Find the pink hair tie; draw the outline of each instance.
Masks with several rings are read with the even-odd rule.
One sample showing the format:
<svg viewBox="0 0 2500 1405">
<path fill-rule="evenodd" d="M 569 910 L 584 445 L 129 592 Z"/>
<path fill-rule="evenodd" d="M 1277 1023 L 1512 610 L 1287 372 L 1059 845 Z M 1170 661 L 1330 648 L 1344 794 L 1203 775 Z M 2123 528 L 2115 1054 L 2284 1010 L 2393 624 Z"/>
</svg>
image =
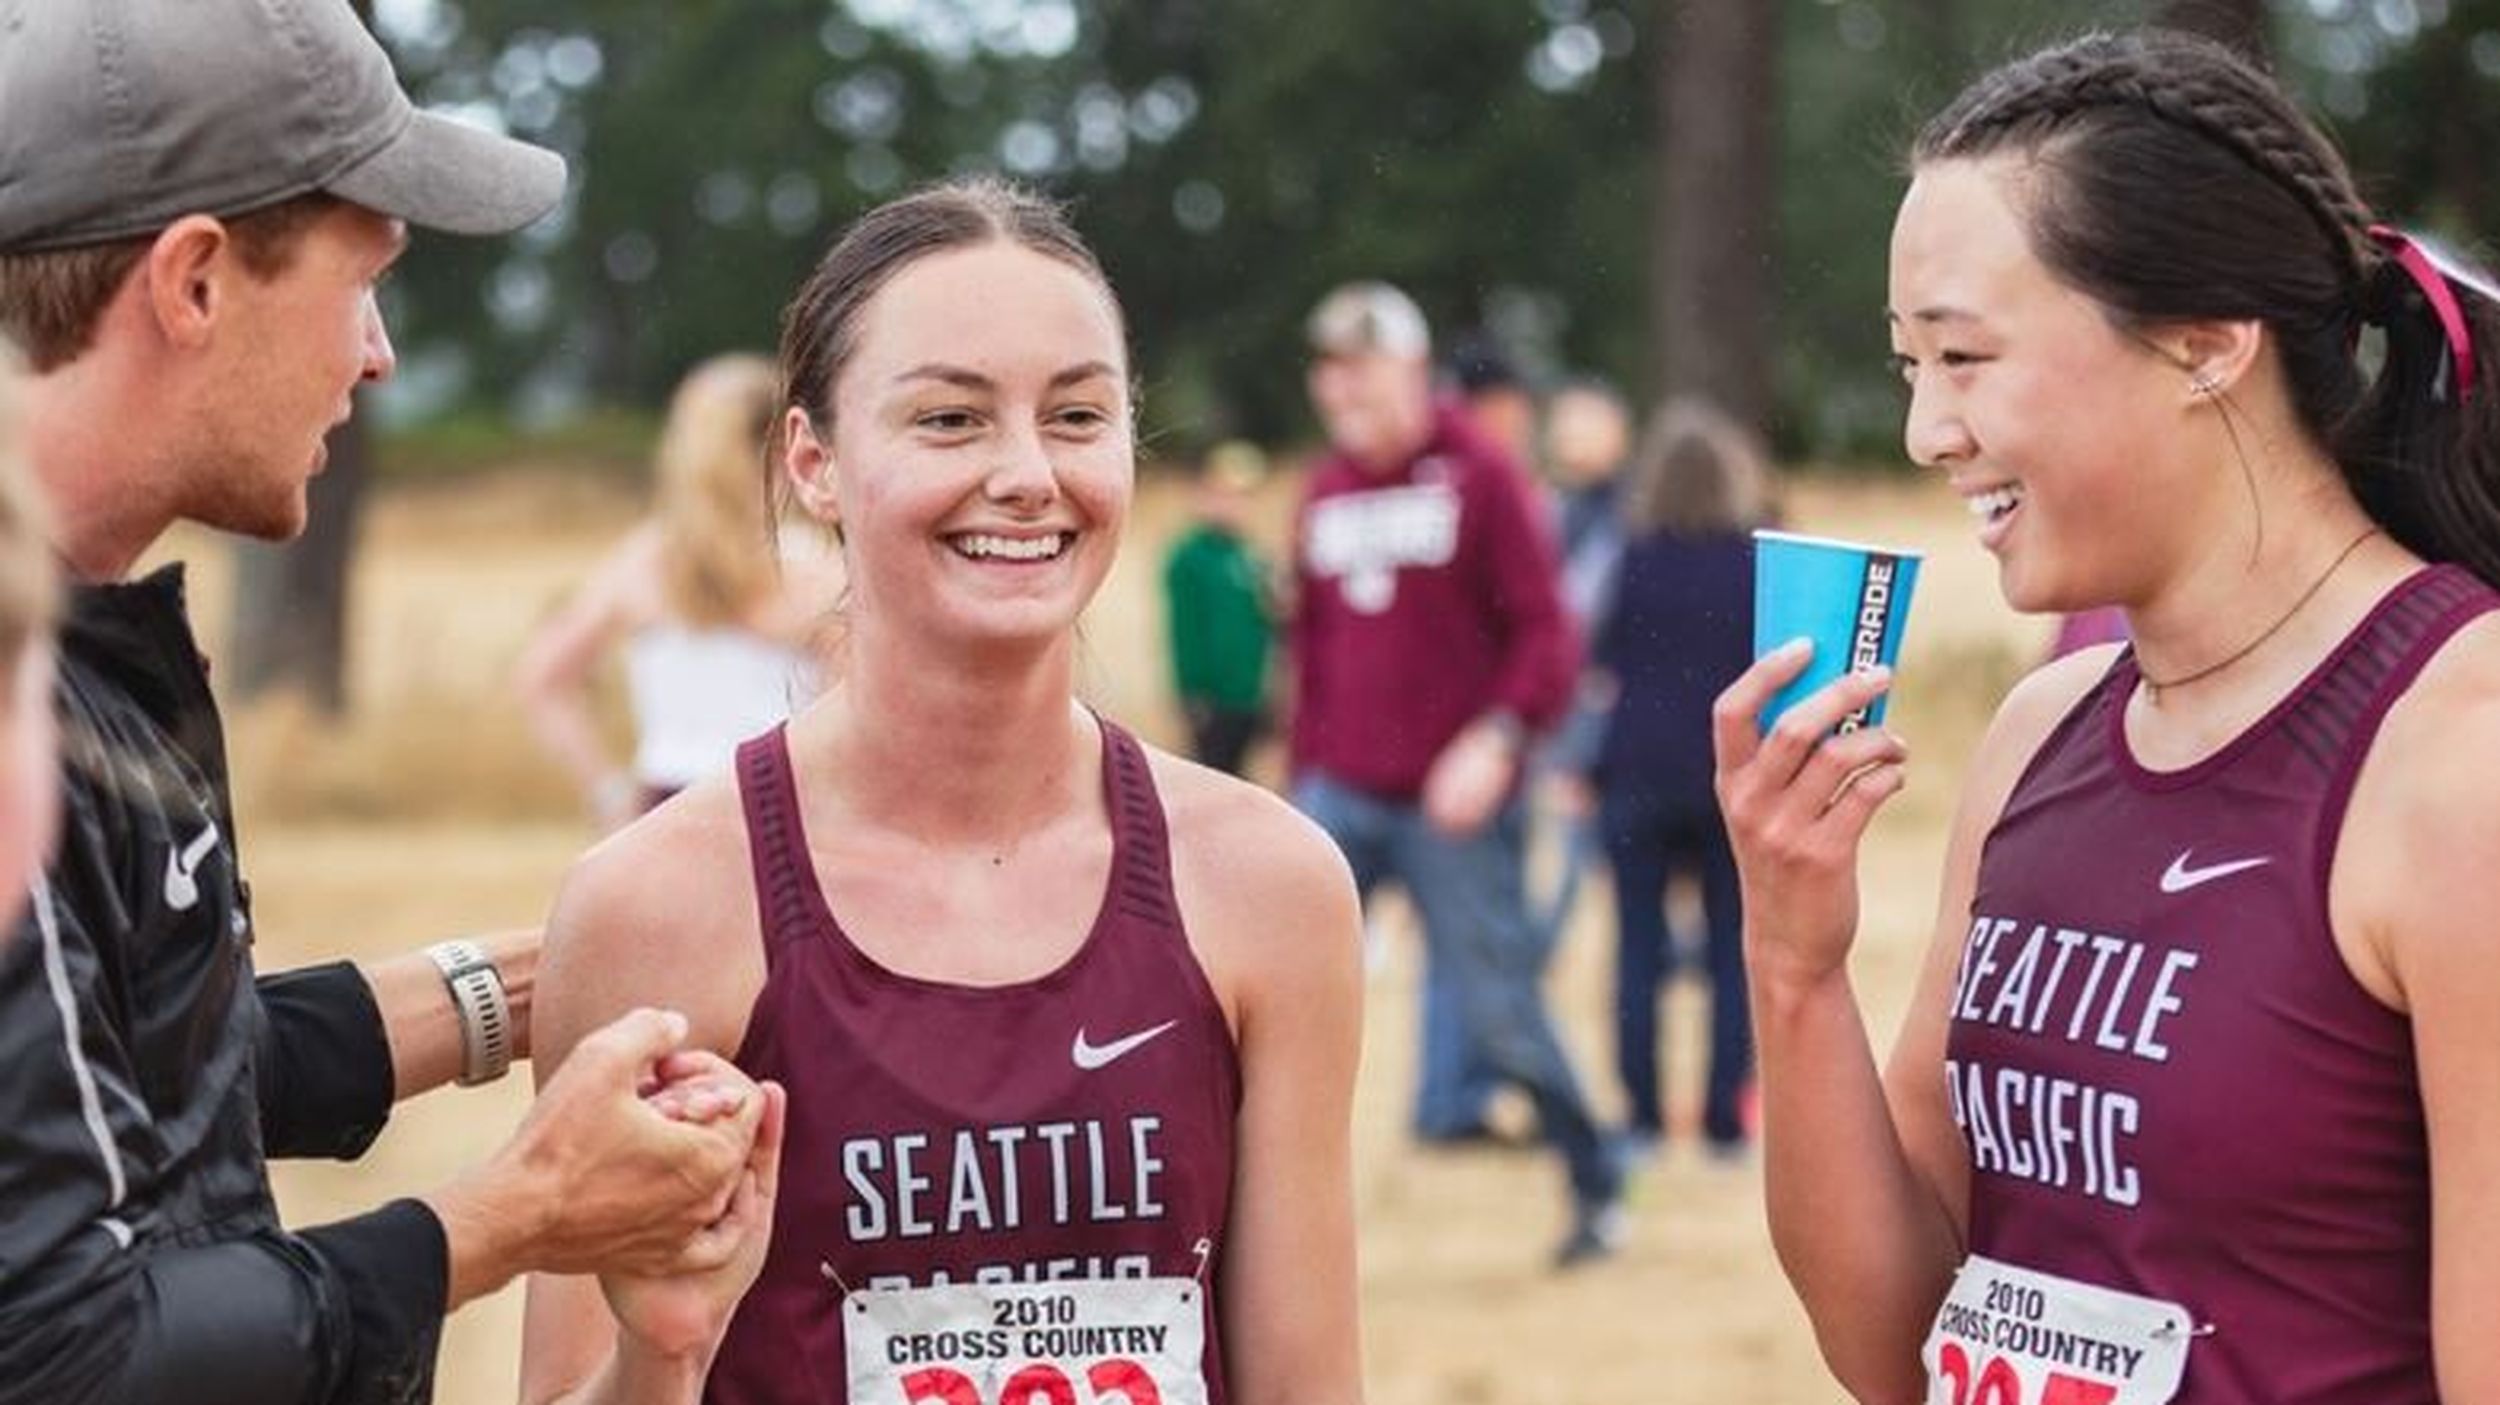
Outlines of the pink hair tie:
<svg viewBox="0 0 2500 1405">
<path fill-rule="evenodd" d="M 2384 225 L 2371 225 L 2366 233 L 2410 276 L 2424 294 L 2443 331 L 2453 364 L 2460 404 L 2472 393 L 2475 374 L 2474 349 L 2464 312 L 2449 281 L 2451 275 L 2434 256 L 2403 231 Z"/>
</svg>

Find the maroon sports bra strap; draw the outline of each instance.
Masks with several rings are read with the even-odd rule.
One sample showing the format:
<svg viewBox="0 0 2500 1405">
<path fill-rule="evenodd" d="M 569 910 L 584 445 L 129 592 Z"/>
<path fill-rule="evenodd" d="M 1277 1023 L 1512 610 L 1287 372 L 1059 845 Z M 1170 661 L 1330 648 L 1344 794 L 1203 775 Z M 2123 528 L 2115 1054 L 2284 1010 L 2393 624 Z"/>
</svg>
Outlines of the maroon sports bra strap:
<svg viewBox="0 0 2500 1405">
<path fill-rule="evenodd" d="M 807 884 L 814 878 L 800 820 L 795 783 L 784 724 L 739 745 L 736 769 L 768 969 L 786 946 L 800 938 L 808 928 Z"/>
<path fill-rule="evenodd" d="M 1113 873 L 1114 899 L 1119 911 L 1131 917 L 1177 930 L 1180 926 L 1172 882 L 1167 821 L 1152 779 L 1150 762 L 1141 744 L 1128 732 L 1105 717 L 1097 719 L 1105 737 L 1115 843 Z"/>
</svg>

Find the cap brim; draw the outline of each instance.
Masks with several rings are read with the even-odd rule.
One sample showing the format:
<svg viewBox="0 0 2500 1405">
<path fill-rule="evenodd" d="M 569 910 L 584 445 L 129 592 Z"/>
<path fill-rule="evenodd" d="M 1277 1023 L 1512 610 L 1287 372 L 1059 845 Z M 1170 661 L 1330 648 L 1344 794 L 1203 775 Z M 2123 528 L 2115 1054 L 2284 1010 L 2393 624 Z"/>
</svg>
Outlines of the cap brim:
<svg viewBox="0 0 2500 1405">
<path fill-rule="evenodd" d="M 550 211 L 564 194 L 566 162 L 555 152 L 421 111 L 398 137 L 322 187 L 333 195 L 414 225 L 455 234 L 482 235 L 506 233 L 531 223 Z"/>
</svg>

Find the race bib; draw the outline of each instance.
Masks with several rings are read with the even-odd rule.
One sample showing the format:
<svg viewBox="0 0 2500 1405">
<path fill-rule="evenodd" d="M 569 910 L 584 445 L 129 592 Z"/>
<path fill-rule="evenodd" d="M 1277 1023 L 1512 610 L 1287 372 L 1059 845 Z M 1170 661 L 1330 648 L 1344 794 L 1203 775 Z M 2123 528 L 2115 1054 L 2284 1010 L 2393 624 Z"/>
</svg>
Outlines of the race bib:
<svg viewBox="0 0 2500 1405">
<path fill-rule="evenodd" d="M 968 1284 L 848 1293 L 843 1306 L 850 1405 L 1205 1405 L 1203 1289 L 1190 1278 L 1067 1280 L 1038 1284 Z"/>
<path fill-rule="evenodd" d="M 1921 1352 L 1929 1376 L 1928 1405 L 2164 1405 L 2178 1392 L 2195 1329 L 2191 1315 L 2178 1304 L 2090 1285 L 1972 1255 L 1962 1265 Z"/>
</svg>

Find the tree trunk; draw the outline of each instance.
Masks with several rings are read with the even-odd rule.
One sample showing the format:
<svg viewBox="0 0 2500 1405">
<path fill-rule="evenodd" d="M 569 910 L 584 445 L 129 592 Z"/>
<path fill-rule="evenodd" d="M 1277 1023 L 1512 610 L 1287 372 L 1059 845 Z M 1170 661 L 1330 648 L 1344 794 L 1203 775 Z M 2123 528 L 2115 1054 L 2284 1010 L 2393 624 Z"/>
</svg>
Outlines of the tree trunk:
<svg viewBox="0 0 2500 1405">
<path fill-rule="evenodd" d="M 310 483 L 308 527 L 295 541 L 279 544 L 246 541 L 238 544 L 229 655 L 222 673 L 233 682 L 232 698 L 240 702 L 279 688 L 297 689 L 322 712 L 336 716 L 346 704 L 348 585 L 359 516 L 370 471 L 370 444 L 360 415 L 330 433 L 328 467 Z"/>
<path fill-rule="evenodd" d="M 2154 9 L 2154 24 L 2200 34 L 2220 41 L 2263 63 L 2270 60 L 2269 25 L 2266 0 L 2165 0 Z"/>
<path fill-rule="evenodd" d="M 1722 0 L 1661 0 L 1657 66 L 1659 135 L 1653 249 L 1653 322 L 1664 394 L 1706 396 L 1747 426 L 1767 432 L 1772 410 L 1773 268 L 1776 256 L 1776 144 L 1778 5 Z"/>
<path fill-rule="evenodd" d="M 2401 211 L 2409 219 L 2443 213 L 2455 221 L 2457 232 L 2472 231 L 2487 239 L 2500 234 L 2500 184 L 2492 176 L 2487 135 L 2492 119 L 2500 116 L 2500 99 L 2478 71 L 2469 38 L 2500 28 L 2500 3 L 2469 2 L 2452 8 L 2446 25 L 2421 36 L 2427 71 L 2419 111 L 2449 114 L 2449 120 L 2423 123 L 2430 146 L 2431 188 L 2417 197 L 2416 209 Z"/>
<path fill-rule="evenodd" d="M 349 568 L 370 464 L 370 444 L 360 415 L 329 434 L 327 468 L 308 488 L 309 516 L 305 532 L 284 545 L 243 541 L 236 548 L 236 581 L 225 675 L 233 682 L 232 700 L 245 701 L 280 687 L 298 689 L 323 713 L 335 715 L 344 709 Z M 353 0 L 358 15 L 370 25 L 373 0 Z"/>
</svg>

